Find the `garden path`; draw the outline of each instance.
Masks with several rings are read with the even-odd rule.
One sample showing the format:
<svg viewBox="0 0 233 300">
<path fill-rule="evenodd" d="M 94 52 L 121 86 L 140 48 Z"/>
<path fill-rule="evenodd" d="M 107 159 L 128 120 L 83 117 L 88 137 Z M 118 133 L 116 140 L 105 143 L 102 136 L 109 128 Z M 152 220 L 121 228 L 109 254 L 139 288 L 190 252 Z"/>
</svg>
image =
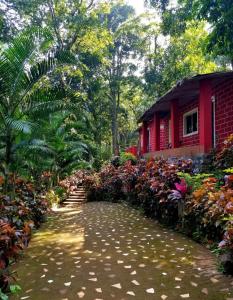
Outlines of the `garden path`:
<svg viewBox="0 0 233 300">
<path fill-rule="evenodd" d="M 61 208 L 34 236 L 21 261 L 15 265 L 22 291 L 19 295 L 10 297 L 11 299 L 54 300 L 72 300 L 76 299 L 99 300 L 126 300 L 130 299 L 145 300 L 169 300 L 190 299 L 194 300 L 205 299 L 214 300 L 233 299 L 232 287 L 233 279 L 223 276 L 215 271 L 215 259 L 208 250 L 185 237 L 161 226 L 146 218 L 138 211 L 124 205 L 101 202 L 97 203 L 87 203 L 81 206 L 70 208 Z"/>
</svg>

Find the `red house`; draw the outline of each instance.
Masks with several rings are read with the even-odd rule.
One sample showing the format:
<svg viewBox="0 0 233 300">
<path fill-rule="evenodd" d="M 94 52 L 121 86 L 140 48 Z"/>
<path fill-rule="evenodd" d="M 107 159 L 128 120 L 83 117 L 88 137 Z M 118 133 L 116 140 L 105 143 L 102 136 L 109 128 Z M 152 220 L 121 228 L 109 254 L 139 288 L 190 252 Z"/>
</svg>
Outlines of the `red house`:
<svg viewBox="0 0 233 300">
<path fill-rule="evenodd" d="M 147 110 L 140 119 L 141 125 L 139 129 L 139 136 L 140 154 L 148 156 L 155 156 L 167 158 L 170 157 L 193 157 L 207 153 L 213 148 L 219 147 L 223 142 L 233 131 L 233 72 L 219 72 L 195 76 L 189 79 L 185 79 L 180 82 L 163 96 L 156 101 L 152 107 Z"/>
</svg>

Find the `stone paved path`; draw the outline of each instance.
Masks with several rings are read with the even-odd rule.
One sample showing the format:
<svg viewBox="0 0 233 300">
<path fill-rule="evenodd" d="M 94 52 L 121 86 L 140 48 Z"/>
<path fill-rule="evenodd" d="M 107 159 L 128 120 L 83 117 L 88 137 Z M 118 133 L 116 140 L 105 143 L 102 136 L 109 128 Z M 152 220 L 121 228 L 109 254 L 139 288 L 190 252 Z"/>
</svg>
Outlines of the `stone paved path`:
<svg viewBox="0 0 233 300">
<path fill-rule="evenodd" d="M 71 300 L 75 299 L 100 300 L 126 300 L 131 299 L 144 300 L 170 300 L 189 299 L 196 300 L 203 299 L 214 300 L 233 299 L 232 287 L 233 279 L 222 276 L 215 271 L 214 258 L 205 248 L 174 232 L 161 227 L 154 222 L 145 218 L 137 211 L 120 204 L 113 204 L 101 203 L 88 203 L 76 208 L 63 208 L 35 234 L 23 258 L 15 268 L 17 270 L 22 291 L 19 295 L 10 297 L 11 299 L 54 300 Z"/>
</svg>

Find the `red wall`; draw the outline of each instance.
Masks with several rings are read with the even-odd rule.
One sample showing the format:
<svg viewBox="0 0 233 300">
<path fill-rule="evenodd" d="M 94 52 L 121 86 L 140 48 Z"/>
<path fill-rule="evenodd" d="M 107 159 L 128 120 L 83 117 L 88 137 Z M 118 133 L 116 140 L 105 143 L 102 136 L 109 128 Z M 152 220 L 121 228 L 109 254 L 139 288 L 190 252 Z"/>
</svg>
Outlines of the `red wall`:
<svg viewBox="0 0 233 300">
<path fill-rule="evenodd" d="M 183 137 L 183 114 L 196 108 L 197 106 L 199 109 L 198 100 L 198 99 L 188 104 L 180 106 L 179 109 L 180 113 L 179 114 L 179 135 L 180 147 L 198 145 L 199 143 L 199 133 L 188 137 Z M 160 121 L 160 150 L 162 150 L 170 148 L 169 141 L 169 121 L 170 117 L 168 115 L 167 117 L 161 118 Z M 155 141 L 155 135 L 154 122 L 150 121 L 147 126 L 150 130 L 150 141 L 149 150 L 154 149 Z M 199 126 L 200 122 L 198 122 L 198 132 L 199 130 Z M 198 114 L 198 119 L 199 117 L 199 112 Z"/>
<path fill-rule="evenodd" d="M 148 124 L 148 128 L 150 128 L 150 139 L 149 152 L 151 151 L 155 143 L 155 135 L 154 130 L 153 121 L 150 121 Z"/>
<path fill-rule="evenodd" d="M 169 147 L 169 119 L 167 116 L 166 118 L 160 119 L 160 150 L 168 149 Z M 155 133 L 154 122 L 152 121 L 151 120 L 148 124 L 147 128 L 150 128 L 150 143 L 149 147 L 150 151 L 153 149 L 155 149 L 155 142 L 156 144 Z"/>
<path fill-rule="evenodd" d="M 200 116 L 199 111 L 198 111 L 198 134 L 192 135 L 188 137 L 184 137 L 183 134 L 183 115 L 188 112 L 198 107 L 198 110 L 199 110 L 199 103 L 198 99 L 194 101 L 185 105 L 180 106 L 179 111 L 180 111 L 179 120 L 179 136 L 180 146 L 182 147 L 187 146 L 191 146 L 198 145 L 199 143 L 200 121 L 199 116 Z"/>
<path fill-rule="evenodd" d="M 169 147 L 169 117 L 168 117 L 161 119 L 160 124 L 160 148 L 161 150 L 168 149 Z"/>
<path fill-rule="evenodd" d="M 139 152 L 141 155 L 143 148 L 143 140 L 142 133 L 143 135 L 142 129 L 141 127 L 139 130 Z"/>
<path fill-rule="evenodd" d="M 232 133 L 233 133 L 233 79 L 230 79 L 215 87 L 213 93 L 215 95 L 216 99 L 216 134 L 217 146 L 221 146 L 225 139 Z"/>
</svg>

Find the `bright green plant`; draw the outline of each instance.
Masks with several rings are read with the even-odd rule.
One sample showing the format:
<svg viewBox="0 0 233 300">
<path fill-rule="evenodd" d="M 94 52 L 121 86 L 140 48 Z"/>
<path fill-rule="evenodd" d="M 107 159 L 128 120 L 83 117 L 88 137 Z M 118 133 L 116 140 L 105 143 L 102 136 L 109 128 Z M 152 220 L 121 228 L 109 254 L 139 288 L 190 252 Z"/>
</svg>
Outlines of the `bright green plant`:
<svg viewBox="0 0 233 300">
<path fill-rule="evenodd" d="M 19 285 L 15 284 L 14 285 L 10 285 L 10 291 L 12 294 L 16 294 L 21 291 L 21 287 Z"/>
<path fill-rule="evenodd" d="M 55 191 L 51 189 L 52 190 L 49 190 L 46 194 L 46 200 L 49 201 L 50 205 L 52 206 L 56 206 L 60 203 L 60 199 L 58 195 L 56 195 Z"/>
<path fill-rule="evenodd" d="M 132 153 L 124 152 L 122 154 L 121 152 L 120 159 L 120 165 L 124 165 L 127 161 L 131 161 L 134 165 L 135 163 L 136 165 L 137 159 Z"/>
<path fill-rule="evenodd" d="M 4 294 L 0 288 L 0 300 L 8 300 L 9 298 L 5 293 Z"/>
<path fill-rule="evenodd" d="M 62 200 L 66 198 L 66 189 L 60 186 L 56 187 L 55 186 L 54 191 L 55 193 L 60 200 Z"/>
<path fill-rule="evenodd" d="M 233 174 L 233 166 L 232 168 L 228 168 L 224 170 L 222 170 L 226 173 L 228 173 Z"/>
<path fill-rule="evenodd" d="M 188 186 L 191 190 L 192 191 L 194 191 L 200 188 L 202 185 L 203 180 L 209 177 L 213 176 L 213 174 L 207 174 L 203 173 L 203 174 L 192 175 L 188 173 L 178 172 L 178 176 L 184 179 Z"/>
</svg>

